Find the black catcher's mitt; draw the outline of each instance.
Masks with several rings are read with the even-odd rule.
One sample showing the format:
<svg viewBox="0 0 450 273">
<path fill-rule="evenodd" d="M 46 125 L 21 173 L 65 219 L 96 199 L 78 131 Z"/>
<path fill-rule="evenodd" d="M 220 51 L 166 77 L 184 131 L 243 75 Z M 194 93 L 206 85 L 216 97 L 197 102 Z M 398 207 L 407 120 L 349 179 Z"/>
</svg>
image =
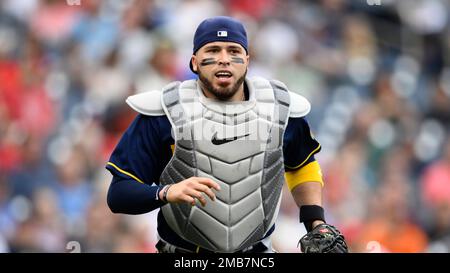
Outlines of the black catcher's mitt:
<svg viewBox="0 0 450 273">
<path fill-rule="evenodd" d="M 348 253 L 348 248 L 343 235 L 339 231 L 336 227 L 326 224 L 320 224 L 311 231 L 302 237 L 299 242 L 301 246 L 301 251 L 304 253 Z"/>
</svg>

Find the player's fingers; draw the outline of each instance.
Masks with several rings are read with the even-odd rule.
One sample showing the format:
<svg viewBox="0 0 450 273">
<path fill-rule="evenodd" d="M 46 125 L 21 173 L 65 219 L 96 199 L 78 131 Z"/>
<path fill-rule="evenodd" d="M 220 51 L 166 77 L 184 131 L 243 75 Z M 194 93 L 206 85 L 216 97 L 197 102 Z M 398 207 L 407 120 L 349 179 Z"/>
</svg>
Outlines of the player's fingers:
<svg viewBox="0 0 450 273">
<path fill-rule="evenodd" d="M 220 190 L 220 186 L 216 181 L 215 183 L 212 179 L 204 177 L 196 177 L 196 180 L 200 183 L 205 185 L 211 188 L 211 187 L 219 191 Z"/>
<path fill-rule="evenodd" d="M 204 206 L 206 205 L 206 200 L 202 193 L 202 192 L 194 190 L 191 190 L 189 194 L 190 196 L 195 198 L 199 200 L 203 207 Z"/>
<path fill-rule="evenodd" d="M 209 197 L 213 202 L 215 199 L 215 193 L 208 187 L 204 185 L 199 183 L 200 184 L 197 184 L 195 188 L 196 190 L 204 193 L 209 196 Z"/>
<path fill-rule="evenodd" d="M 181 199 L 183 201 L 192 205 L 193 207 L 195 204 L 195 199 L 192 197 L 188 195 L 184 195 Z"/>
</svg>

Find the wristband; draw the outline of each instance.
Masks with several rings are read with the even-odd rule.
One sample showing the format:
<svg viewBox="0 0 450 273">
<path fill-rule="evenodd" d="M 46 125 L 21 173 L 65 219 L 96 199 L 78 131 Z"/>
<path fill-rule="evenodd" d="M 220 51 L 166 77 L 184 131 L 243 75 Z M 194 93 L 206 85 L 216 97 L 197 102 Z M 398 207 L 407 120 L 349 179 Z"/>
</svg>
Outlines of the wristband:
<svg viewBox="0 0 450 273">
<path fill-rule="evenodd" d="M 316 220 L 320 220 L 325 222 L 324 211 L 324 210 L 321 206 L 315 205 L 304 205 L 300 207 L 300 213 L 299 217 L 300 221 L 304 223 L 305 227 L 308 232 L 312 230 L 312 223 Z"/>
<path fill-rule="evenodd" d="M 167 196 L 169 188 L 173 185 L 172 184 L 167 186 L 164 188 L 163 196 L 162 200 L 166 203 L 168 203 Z"/>
</svg>

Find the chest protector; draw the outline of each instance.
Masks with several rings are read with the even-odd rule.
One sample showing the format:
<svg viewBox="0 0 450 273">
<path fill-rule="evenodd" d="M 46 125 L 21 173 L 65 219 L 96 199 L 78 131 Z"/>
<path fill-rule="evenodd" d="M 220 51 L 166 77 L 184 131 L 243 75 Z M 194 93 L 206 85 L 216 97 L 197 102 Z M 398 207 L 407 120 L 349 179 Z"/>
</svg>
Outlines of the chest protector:
<svg viewBox="0 0 450 273">
<path fill-rule="evenodd" d="M 162 107 L 172 126 L 172 132 L 175 143 L 174 154 L 161 175 L 160 180 L 161 185 L 173 184 L 194 176 L 210 178 L 219 184 L 222 189 L 216 193 L 216 201 L 211 201 L 208 196 L 206 206 L 202 207 L 199 203 L 195 206 L 185 203 L 170 203 L 160 208 L 170 227 L 181 237 L 201 247 L 218 252 L 234 252 L 250 246 L 261 240 L 274 223 L 278 213 L 281 199 L 281 192 L 284 182 L 283 145 L 283 136 L 290 113 L 291 96 L 285 85 L 277 81 L 269 81 L 261 78 L 245 79 L 249 92 L 249 100 L 236 102 L 220 102 L 205 97 L 195 80 L 173 83 L 164 88 L 161 95 Z M 301 96 L 294 94 L 297 98 L 296 103 L 302 98 L 300 111 L 296 111 L 297 116 L 302 116 L 309 112 L 309 103 Z"/>
</svg>

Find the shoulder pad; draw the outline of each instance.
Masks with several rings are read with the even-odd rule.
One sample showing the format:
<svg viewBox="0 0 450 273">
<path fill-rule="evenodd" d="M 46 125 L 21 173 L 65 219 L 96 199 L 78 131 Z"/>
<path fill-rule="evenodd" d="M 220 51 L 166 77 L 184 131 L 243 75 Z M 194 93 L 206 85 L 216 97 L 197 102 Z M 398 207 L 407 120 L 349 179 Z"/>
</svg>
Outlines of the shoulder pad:
<svg viewBox="0 0 450 273">
<path fill-rule="evenodd" d="M 126 99 L 126 103 L 133 109 L 139 113 L 146 115 L 153 116 L 160 116 L 165 115 L 162 105 L 161 100 L 162 91 L 154 91 L 150 91 L 130 96 Z"/>
<path fill-rule="evenodd" d="M 306 116 L 310 111 L 311 110 L 311 106 L 308 100 L 304 97 L 296 93 L 289 91 L 290 97 L 290 113 L 289 117 L 297 118 Z"/>
</svg>

